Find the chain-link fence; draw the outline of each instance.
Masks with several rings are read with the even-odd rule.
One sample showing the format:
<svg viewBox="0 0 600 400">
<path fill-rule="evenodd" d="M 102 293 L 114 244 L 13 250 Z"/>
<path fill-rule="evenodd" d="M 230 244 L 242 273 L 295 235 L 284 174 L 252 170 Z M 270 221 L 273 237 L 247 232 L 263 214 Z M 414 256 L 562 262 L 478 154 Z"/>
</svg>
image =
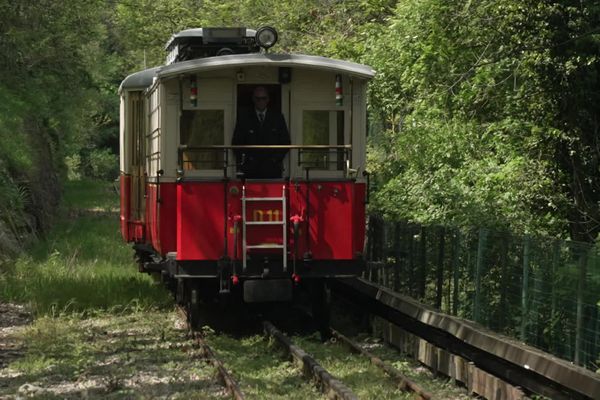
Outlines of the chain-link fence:
<svg viewBox="0 0 600 400">
<path fill-rule="evenodd" d="M 371 217 L 369 222 L 368 255 L 369 262 L 365 277 L 394 290 L 411 296 L 450 314 L 475 321 L 493 330 L 518 339 L 580 365 L 597 371 L 600 357 L 600 250 L 590 244 L 512 235 L 505 232 L 496 232 L 485 229 L 462 229 L 385 221 L 377 217 Z"/>
</svg>

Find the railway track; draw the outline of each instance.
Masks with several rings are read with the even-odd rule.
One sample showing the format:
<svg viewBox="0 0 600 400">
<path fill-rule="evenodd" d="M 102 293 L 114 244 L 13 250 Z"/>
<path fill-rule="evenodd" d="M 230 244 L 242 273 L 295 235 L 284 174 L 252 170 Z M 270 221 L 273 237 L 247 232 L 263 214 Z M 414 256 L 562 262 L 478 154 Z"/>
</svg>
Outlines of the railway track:
<svg viewBox="0 0 600 400">
<path fill-rule="evenodd" d="M 337 378 L 319 363 L 316 358 L 310 355 L 279 330 L 270 321 L 264 321 L 263 325 L 266 334 L 274 338 L 293 358 L 300 365 L 305 376 L 315 382 L 317 386 L 326 397 L 331 399 L 352 400 L 364 397 L 358 395 L 351 384 L 347 384 L 342 380 Z M 357 343 L 336 330 L 331 329 L 333 343 L 338 342 L 346 347 L 383 371 L 392 380 L 384 379 L 380 380 L 395 388 L 388 391 L 392 399 L 398 396 L 391 393 L 396 389 L 405 394 L 401 398 L 427 400 L 436 398 L 436 396 L 425 389 L 390 364 L 372 354 Z M 349 358 L 345 360 L 340 360 L 344 357 L 338 356 L 336 361 L 342 363 L 354 363 L 358 361 L 354 358 Z M 329 359 L 329 363 L 336 363 L 329 356 L 322 356 Z M 379 398 L 379 396 L 363 396 L 367 398 Z"/>
<path fill-rule="evenodd" d="M 204 356 L 214 367 L 217 371 L 221 381 L 235 400 L 244 400 L 245 396 L 234 378 L 227 370 L 223 364 L 203 338 L 199 332 L 192 332 L 193 337 L 198 346 L 202 349 Z"/>
<path fill-rule="evenodd" d="M 397 383 L 399 389 L 403 391 L 408 391 L 414 393 L 417 399 L 426 400 L 430 400 L 434 398 L 434 396 L 412 380 L 391 365 L 363 348 L 358 344 L 336 330 L 332 329 L 332 336 L 339 340 L 352 350 L 364 356 L 374 365 L 381 369 L 391 378 Z"/>
<path fill-rule="evenodd" d="M 303 371 L 309 378 L 314 379 L 317 383 L 321 391 L 330 399 L 351 400 L 356 400 L 359 398 L 343 383 L 337 379 L 324 368 L 311 356 L 305 351 L 296 345 L 285 335 L 280 331 L 269 321 L 264 321 L 263 325 L 266 333 L 275 339 L 301 365 Z"/>
<path fill-rule="evenodd" d="M 178 309 L 180 315 L 186 322 L 188 331 L 194 341 L 196 346 L 202 350 L 202 354 L 205 359 L 212 364 L 217 372 L 220 381 L 225 387 L 231 395 L 234 400 L 245 400 L 245 396 L 234 377 L 232 376 L 218 357 L 202 336 L 200 332 L 194 330 L 192 326 L 189 322 L 189 318 L 187 312 L 183 307 L 179 306 Z"/>
<path fill-rule="evenodd" d="M 432 372 L 464 383 L 468 392 L 490 399 L 524 399 L 528 393 L 536 393 L 559 399 L 584 399 L 597 398 L 600 379 L 592 374 L 575 367 L 550 358 L 543 353 L 485 331 L 471 323 L 440 314 L 394 292 L 360 280 L 352 280 L 345 283 L 333 283 L 332 288 L 357 300 L 372 313 L 381 316 L 389 325 L 383 330 L 387 340 L 409 335 L 406 347 L 400 346 L 401 353 L 412 353 L 417 360 L 429 367 Z M 330 342 L 322 343 L 313 335 L 302 334 L 294 339 L 295 343 L 270 322 L 262 320 L 262 325 L 265 335 L 272 338 L 292 356 L 293 364 L 275 361 L 272 355 L 266 356 L 255 369 L 270 369 L 278 373 L 285 368 L 287 376 L 276 376 L 283 381 L 292 379 L 295 383 L 278 392 L 276 397 L 309 398 L 318 397 L 317 388 L 326 398 L 339 399 L 378 398 L 416 398 L 420 399 L 447 398 L 427 382 L 423 382 L 427 389 L 401 372 L 383 358 L 390 360 L 396 365 L 396 359 L 383 352 L 383 347 L 376 350 L 382 359 L 368 351 L 370 344 L 360 345 L 336 330 L 331 331 L 333 339 L 359 355 L 352 358 L 341 355 Z M 246 351 L 252 349 L 254 356 L 230 350 L 234 343 L 244 339 L 231 339 L 225 348 L 228 355 L 225 360 L 246 385 L 258 379 L 241 370 L 245 364 L 235 362 L 235 358 L 243 355 L 247 361 L 271 352 L 271 343 L 259 335 Z M 221 381 L 234 399 L 242 399 L 247 397 L 201 334 L 190 330 L 197 346 L 217 371 Z M 358 383 L 348 377 L 362 374 L 367 370 L 359 368 L 348 374 L 348 365 L 357 363 L 360 356 L 385 372 L 375 378 L 374 374 Z M 246 388 L 254 393 L 248 397 L 268 397 L 268 391 L 278 384 L 268 376 L 269 383 Z M 306 386 L 304 394 L 287 392 L 300 386 Z M 209 336 L 211 344 L 223 339 L 220 335 Z M 362 387 L 374 384 L 369 380 L 377 380 L 378 390 Z M 308 384 L 302 383 L 301 374 L 310 379 Z M 518 353 L 508 351 L 512 348 L 522 350 Z M 581 382 L 578 387 L 571 386 L 572 382 Z M 399 327 L 406 329 L 405 333 L 396 331 Z M 404 369 L 413 377 L 412 371 Z"/>
<path fill-rule="evenodd" d="M 583 399 L 596 398 L 598 379 L 575 367 L 548 358 L 540 352 L 495 336 L 466 321 L 462 321 L 423 308 L 414 301 L 372 284 L 358 280 L 332 284 L 334 291 L 342 291 L 391 324 L 385 328 L 387 335 L 399 337 L 395 329 L 402 328 L 412 335 L 409 339 L 411 349 L 401 348 L 401 353 L 417 353 L 416 359 L 430 368 L 434 375 L 441 374 L 464 383 L 469 391 L 485 398 L 504 399 L 524 399 L 527 393 L 536 393 L 560 399 Z M 264 320 L 261 324 L 266 335 L 275 339 L 290 355 L 303 374 L 298 373 L 298 368 L 288 363 L 288 377 L 282 379 L 300 379 L 300 375 L 308 376 L 311 380 L 307 387 L 320 390 L 327 398 L 341 399 L 376 398 L 370 391 L 355 381 L 348 381 L 343 364 L 356 363 L 356 358 L 350 361 L 341 359 L 338 365 L 331 359 L 344 358 L 330 350 L 334 346 L 323 344 L 313 336 L 301 335 L 292 341 L 270 322 Z M 385 372 L 386 377 L 380 372 L 379 392 L 386 398 L 397 398 L 401 392 L 412 392 L 411 397 L 401 397 L 423 399 L 444 398 L 432 385 L 423 381 L 427 389 L 367 350 L 371 345 L 361 346 L 338 331 L 331 330 L 333 338 Z M 245 398 L 244 393 L 199 332 L 192 332 L 193 337 L 204 356 L 215 368 L 223 384 L 235 400 Z M 283 366 L 265 358 L 260 368 L 278 370 Z M 270 353 L 268 342 L 259 337 L 256 343 L 263 353 Z M 248 375 L 238 370 L 242 364 L 232 368 L 237 371 L 236 375 L 247 381 Z M 379 355 L 396 364 L 397 359 L 379 351 Z M 231 356 L 226 360 L 229 366 L 236 365 Z M 512 358 L 518 357 L 526 361 L 518 364 Z M 508 352 L 510 348 L 520 349 L 520 353 Z M 569 386 L 571 382 L 581 382 L 577 387 Z M 210 336 L 211 344 L 218 336 Z M 545 368 L 543 376 L 539 368 Z M 363 381 L 365 386 L 373 383 Z"/>
<path fill-rule="evenodd" d="M 271 350 L 282 348 L 291 356 L 292 364 L 270 360 L 275 369 L 286 369 L 293 375 L 305 377 L 305 385 L 317 391 L 310 398 L 316 398 L 319 392 L 327 399 L 353 400 L 361 398 L 382 398 L 431 399 L 436 397 L 424 390 L 416 383 L 399 372 L 392 366 L 366 351 L 361 346 L 337 331 L 331 330 L 333 340 L 323 343 L 316 339 L 315 335 L 302 335 L 297 338 L 305 344 L 309 344 L 315 358 L 284 334 L 270 321 L 262 321 L 265 339 L 254 345 L 262 349 L 258 351 L 273 353 L 271 357 L 280 358 Z M 217 343 L 216 351 L 209 345 L 219 341 L 223 336 L 209 334 L 207 342 L 202 333 L 191 329 L 189 322 L 188 329 L 202 355 L 215 369 L 221 383 L 232 398 L 237 399 L 260 397 L 268 397 L 268 392 L 256 392 L 256 388 L 247 387 L 253 394 L 246 393 L 228 369 L 232 369 L 246 385 L 255 379 L 244 373 L 238 364 L 226 359 L 227 369 L 217 354 L 224 346 Z M 382 369 L 385 373 L 372 368 L 366 373 L 367 381 L 373 380 L 372 376 L 376 374 L 376 385 L 380 393 L 372 393 L 355 380 L 347 384 L 344 380 L 348 375 L 362 374 L 364 368 L 345 374 L 343 379 L 337 377 L 317 360 L 324 360 L 337 371 L 343 370 L 360 363 L 367 365 L 371 363 Z M 180 315 L 188 321 L 187 315 L 183 307 L 179 307 Z M 298 394 L 289 393 L 290 398 L 306 398 Z M 226 353 L 230 357 L 236 350 L 229 348 Z M 239 338 L 233 341 L 244 341 Z M 277 346 L 271 347 L 275 341 Z M 381 392 L 386 395 L 381 397 Z M 268 339 L 272 337 L 274 342 Z"/>
</svg>

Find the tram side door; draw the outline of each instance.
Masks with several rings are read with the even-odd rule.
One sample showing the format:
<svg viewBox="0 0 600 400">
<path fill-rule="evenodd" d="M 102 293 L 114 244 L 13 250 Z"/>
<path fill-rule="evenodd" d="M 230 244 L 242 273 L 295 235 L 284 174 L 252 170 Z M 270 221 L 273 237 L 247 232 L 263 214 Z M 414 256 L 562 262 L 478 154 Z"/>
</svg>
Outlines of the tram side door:
<svg viewBox="0 0 600 400">
<path fill-rule="evenodd" d="M 145 213 L 145 203 L 144 199 L 145 187 L 145 160 L 144 151 L 145 139 L 144 135 L 145 129 L 144 102 L 144 97 L 141 92 L 136 92 L 130 94 L 131 126 L 132 137 L 131 152 L 131 191 L 130 195 L 131 203 L 131 220 L 143 221 Z"/>
</svg>

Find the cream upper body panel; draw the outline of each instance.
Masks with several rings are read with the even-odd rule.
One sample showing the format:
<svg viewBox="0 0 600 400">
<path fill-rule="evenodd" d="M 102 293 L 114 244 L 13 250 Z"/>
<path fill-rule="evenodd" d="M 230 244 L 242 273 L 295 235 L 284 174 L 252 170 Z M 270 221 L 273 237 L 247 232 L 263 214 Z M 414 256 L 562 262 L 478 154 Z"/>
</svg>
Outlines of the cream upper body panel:
<svg viewBox="0 0 600 400">
<path fill-rule="evenodd" d="M 175 181 L 184 169 L 186 178 L 216 178 L 225 176 L 223 168 L 183 168 L 181 147 L 183 143 L 195 143 L 182 136 L 182 130 L 192 124 L 197 130 L 208 117 L 223 119 L 215 129 L 222 130 L 222 138 L 217 138 L 213 131 L 210 144 L 230 145 L 236 120 L 239 89 L 240 85 L 272 85 L 280 90 L 280 108 L 288 127 L 292 145 L 320 144 L 351 145 L 353 149 L 348 154 L 348 166 L 354 170 L 365 171 L 366 119 L 366 84 L 375 72 L 368 66 L 320 57 L 300 55 L 258 54 L 243 54 L 192 60 L 152 69 L 131 75 L 123 81 L 120 88 L 122 99 L 127 99 L 127 92 L 146 85 L 148 153 L 147 172 L 151 180 L 162 170 L 161 181 Z M 299 151 L 290 151 L 284 162 L 284 176 L 303 178 L 306 172 L 299 162 Z M 342 177 L 339 167 L 341 154 L 333 153 L 328 159 L 329 164 L 339 166 L 317 169 L 310 174 L 314 178 L 333 178 Z M 234 156 L 231 150 L 227 155 L 229 161 L 226 175 L 231 178 L 235 176 Z M 279 72 L 281 67 L 288 68 L 292 76 L 289 82 L 280 83 Z M 322 130 L 321 134 L 310 136 L 306 129 L 309 124 Z M 336 103 L 336 85 L 340 86 L 342 101 Z M 128 141 L 123 136 L 120 143 L 126 147 Z M 225 161 L 225 156 L 219 156 L 221 161 Z"/>
</svg>

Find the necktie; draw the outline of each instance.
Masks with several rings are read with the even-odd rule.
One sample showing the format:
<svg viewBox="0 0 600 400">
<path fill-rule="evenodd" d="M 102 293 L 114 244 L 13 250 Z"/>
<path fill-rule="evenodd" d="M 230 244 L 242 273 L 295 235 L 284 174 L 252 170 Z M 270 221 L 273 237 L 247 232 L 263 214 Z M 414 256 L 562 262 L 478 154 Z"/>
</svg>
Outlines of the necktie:
<svg viewBox="0 0 600 400">
<path fill-rule="evenodd" d="M 258 114 L 259 118 L 259 122 L 262 124 L 264 122 L 264 118 L 265 116 L 263 112 L 259 112 Z"/>
</svg>

